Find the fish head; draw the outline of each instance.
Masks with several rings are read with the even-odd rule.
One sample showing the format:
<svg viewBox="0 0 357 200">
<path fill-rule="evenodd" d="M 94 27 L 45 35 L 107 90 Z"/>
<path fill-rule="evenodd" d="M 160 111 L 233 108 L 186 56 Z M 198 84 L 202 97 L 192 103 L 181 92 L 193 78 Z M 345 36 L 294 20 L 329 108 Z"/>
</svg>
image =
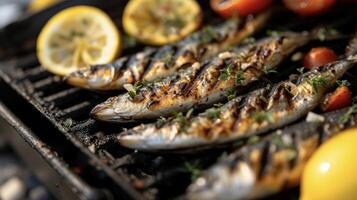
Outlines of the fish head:
<svg viewBox="0 0 357 200">
<path fill-rule="evenodd" d="M 147 103 L 143 102 L 138 103 L 134 102 L 128 94 L 127 94 L 122 95 L 108 98 L 106 101 L 95 106 L 90 113 L 93 118 L 100 120 L 111 122 L 123 123 L 127 122 L 131 122 L 135 121 L 135 116 L 139 116 L 140 117 L 142 113 L 146 113 L 148 108 L 147 107 Z"/>
<path fill-rule="evenodd" d="M 110 89 L 110 84 L 116 79 L 115 66 L 113 65 L 107 64 L 109 65 L 96 65 L 89 68 L 79 70 L 72 73 L 68 75 L 64 78 L 69 84 L 76 86 L 85 88 L 92 89 L 92 88 L 105 90 Z"/>
<path fill-rule="evenodd" d="M 207 171 L 192 184 L 189 187 L 187 193 L 187 199 L 200 199 L 204 200 L 225 199 L 247 199 L 247 198 L 253 190 L 254 185 L 255 181 L 255 175 L 253 171 L 246 162 L 241 162 L 232 165 L 231 163 L 226 162 L 215 166 Z"/>
</svg>

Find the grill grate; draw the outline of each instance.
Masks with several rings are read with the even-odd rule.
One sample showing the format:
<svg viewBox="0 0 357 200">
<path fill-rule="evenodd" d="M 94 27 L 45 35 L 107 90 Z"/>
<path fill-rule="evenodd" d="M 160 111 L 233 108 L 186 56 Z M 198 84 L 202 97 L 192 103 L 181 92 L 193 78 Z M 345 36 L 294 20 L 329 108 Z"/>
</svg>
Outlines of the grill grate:
<svg viewBox="0 0 357 200">
<path fill-rule="evenodd" d="M 114 134 L 119 132 L 124 128 L 119 125 L 97 122 L 89 118 L 88 113 L 95 105 L 107 99 L 112 94 L 100 94 L 93 92 L 72 87 L 63 82 L 60 78 L 49 73 L 42 68 L 38 62 L 35 54 L 31 54 L 19 57 L 3 64 L 0 73 L 0 77 L 27 101 L 44 115 L 68 139 L 87 156 L 89 157 L 93 165 L 99 168 L 107 175 L 118 185 L 131 195 L 131 198 L 138 199 L 161 199 L 176 198 L 180 196 L 191 181 L 190 173 L 184 167 L 185 163 L 197 163 L 199 158 L 199 165 L 205 167 L 213 163 L 224 150 L 218 149 L 190 154 L 175 154 L 175 156 L 169 153 L 165 154 L 147 154 L 126 149 L 121 147 L 115 143 Z M 295 27 L 299 27 L 303 21 L 296 20 Z M 285 24 L 289 23 L 289 28 L 293 26 L 288 17 Z M 120 14 L 114 13 L 113 16 L 120 17 Z M 279 20 L 278 27 L 282 26 Z M 311 20 L 310 24 L 317 21 Z M 127 53 L 134 50 L 128 49 Z M 297 189 L 292 192 L 296 193 Z"/>
</svg>

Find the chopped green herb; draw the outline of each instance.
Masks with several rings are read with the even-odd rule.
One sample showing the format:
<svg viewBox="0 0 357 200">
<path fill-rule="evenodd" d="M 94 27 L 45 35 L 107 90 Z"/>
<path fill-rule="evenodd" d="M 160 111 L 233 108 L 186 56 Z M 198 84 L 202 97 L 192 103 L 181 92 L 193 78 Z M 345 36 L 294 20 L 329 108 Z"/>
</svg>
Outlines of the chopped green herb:
<svg viewBox="0 0 357 200">
<path fill-rule="evenodd" d="M 172 121 L 175 122 L 177 122 L 180 126 L 180 131 L 185 131 L 185 130 L 189 124 L 188 118 L 189 119 L 191 117 L 193 110 L 194 109 L 190 109 L 186 114 L 185 116 L 182 112 L 175 112 L 173 113 L 174 117 Z"/>
<path fill-rule="evenodd" d="M 303 74 L 304 73 L 304 69 L 306 68 L 303 67 L 301 67 L 296 70 L 300 73 L 298 74 Z"/>
<path fill-rule="evenodd" d="M 233 63 L 229 63 L 226 67 L 225 69 L 220 70 L 220 73 L 219 80 L 229 80 L 233 71 Z"/>
<path fill-rule="evenodd" d="M 207 112 L 207 116 L 212 119 L 216 119 L 220 117 L 221 111 L 221 109 L 219 108 L 210 108 Z"/>
<path fill-rule="evenodd" d="M 267 98 L 263 96 L 260 96 L 259 99 L 260 99 L 266 103 L 268 102 Z"/>
<path fill-rule="evenodd" d="M 138 90 L 144 86 L 145 86 L 149 83 L 146 81 L 142 81 L 144 82 L 139 81 L 137 82 L 133 85 L 132 84 L 128 84 L 124 85 L 124 88 L 129 92 L 127 92 L 130 97 L 133 98 L 136 96 Z"/>
<path fill-rule="evenodd" d="M 73 124 L 73 120 L 70 118 L 68 118 L 64 121 L 63 125 L 67 128 L 71 128 Z"/>
<path fill-rule="evenodd" d="M 236 82 L 238 85 L 242 83 L 242 81 L 246 80 L 245 79 L 243 76 L 243 72 L 241 71 L 237 71 L 236 78 Z"/>
<path fill-rule="evenodd" d="M 263 123 L 261 122 L 267 121 L 271 122 L 272 120 L 272 118 L 271 113 L 263 112 L 265 111 L 259 111 L 261 112 L 257 112 L 252 115 L 252 119 L 256 122 L 259 123 Z"/>
<path fill-rule="evenodd" d="M 160 116 L 161 117 L 157 120 L 156 124 L 159 126 L 163 126 L 168 120 L 167 118 Z"/>
<path fill-rule="evenodd" d="M 336 83 L 340 86 L 350 86 L 350 83 L 346 80 L 337 80 Z"/>
<path fill-rule="evenodd" d="M 248 37 L 244 39 L 243 39 L 241 43 L 244 44 L 251 44 L 255 42 L 257 40 L 253 37 Z"/>
<path fill-rule="evenodd" d="M 266 65 L 263 70 L 265 74 L 277 73 L 277 71 L 273 69 L 269 69 Z"/>
<path fill-rule="evenodd" d="M 353 114 L 357 114 L 357 104 L 353 104 L 355 105 L 352 105 L 348 111 L 343 115 L 339 118 L 339 122 L 341 123 L 345 123 L 348 122 L 348 121 L 351 117 Z"/>
<path fill-rule="evenodd" d="M 273 30 L 267 30 L 266 33 L 267 35 L 272 36 L 278 36 L 282 35 L 282 32 L 281 31 Z"/>
<path fill-rule="evenodd" d="M 164 66 L 169 67 L 173 65 L 174 64 L 174 60 L 170 52 L 168 53 L 166 53 L 162 59 L 162 62 L 166 65 Z"/>
<path fill-rule="evenodd" d="M 208 43 L 212 42 L 217 36 L 217 34 L 213 29 L 211 26 L 205 26 L 202 30 L 201 38 L 201 42 L 205 44 Z"/>
<path fill-rule="evenodd" d="M 355 96 L 354 96 L 352 100 L 352 104 L 357 104 L 357 95 Z"/>
<path fill-rule="evenodd" d="M 324 41 L 325 40 L 329 37 L 338 35 L 338 31 L 336 29 L 330 28 L 322 28 L 324 29 L 320 29 L 317 33 L 317 37 L 320 41 Z"/>
<path fill-rule="evenodd" d="M 316 92 L 317 92 L 319 88 L 325 86 L 327 82 L 327 77 L 325 76 L 317 76 L 319 77 L 315 77 L 310 80 L 309 79 L 309 84 L 313 86 L 313 88 L 315 91 Z"/>
<path fill-rule="evenodd" d="M 288 149 L 286 153 L 286 158 L 288 161 L 292 161 L 293 160 L 297 157 L 298 153 L 297 153 L 296 149 Z"/>
<path fill-rule="evenodd" d="M 259 142 L 260 138 L 259 136 L 252 136 L 248 138 L 247 143 L 247 144 L 251 145 L 252 144 L 257 144 L 255 143 Z"/>
<path fill-rule="evenodd" d="M 281 135 L 274 135 L 271 140 L 271 143 L 277 146 L 278 147 L 283 148 L 287 146 L 284 142 Z"/>
<path fill-rule="evenodd" d="M 184 171 L 185 171 L 191 174 L 191 181 L 194 181 L 195 180 L 202 175 L 202 169 L 199 163 L 197 162 L 192 163 L 186 162 L 184 164 Z"/>
<path fill-rule="evenodd" d="M 226 96 L 228 101 L 229 101 L 233 99 L 237 96 L 237 91 L 233 89 L 229 90 L 225 95 Z"/>
</svg>

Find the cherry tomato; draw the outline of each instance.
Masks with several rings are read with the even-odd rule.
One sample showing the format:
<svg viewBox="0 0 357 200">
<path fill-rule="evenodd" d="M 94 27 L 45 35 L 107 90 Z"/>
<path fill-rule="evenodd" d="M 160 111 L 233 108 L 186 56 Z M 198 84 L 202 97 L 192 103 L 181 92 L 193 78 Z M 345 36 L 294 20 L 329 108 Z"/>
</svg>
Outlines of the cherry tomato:
<svg viewBox="0 0 357 200">
<path fill-rule="evenodd" d="M 267 8 L 273 1 L 274 0 L 212 0 L 210 1 L 212 9 L 224 17 L 228 18 L 229 17 L 236 15 L 241 16 L 246 16 L 250 14 L 254 14 L 259 12 Z"/>
<path fill-rule="evenodd" d="M 321 14 L 328 11 L 331 7 L 332 8 L 334 4 L 335 6 L 336 0 L 283 0 L 284 3 L 287 8 L 296 13 L 303 16 L 309 16 Z"/>
<path fill-rule="evenodd" d="M 310 69 L 324 65 L 337 60 L 337 56 L 334 51 L 328 48 L 324 47 L 317 47 L 319 48 L 314 48 L 312 49 L 305 55 L 304 60 L 304 64 L 305 68 Z"/>
<path fill-rule="evenodd" d="M 351 92 L 347 86 L 340 86 L 332 93 L 328 95 L 327 96 L 323 102 L 321 106 L 322 110 L 326 112 L 335 110 L 343 108 L 351 105 L 352 101 L 352 94 Z"/>
</svg>

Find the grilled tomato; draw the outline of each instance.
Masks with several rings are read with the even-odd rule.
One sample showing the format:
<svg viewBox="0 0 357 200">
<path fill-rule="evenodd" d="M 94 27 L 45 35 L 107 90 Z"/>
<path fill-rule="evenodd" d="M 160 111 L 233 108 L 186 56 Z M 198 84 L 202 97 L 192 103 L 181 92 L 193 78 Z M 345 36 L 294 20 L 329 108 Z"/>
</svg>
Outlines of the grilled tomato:
<svg viewBox="0 0 357 200">
<path fill-rule="evenodd" d="M 122 21 L 125 31 L 130 35 L 136 38 L 143 43 L 154 45 L 162 45 L 180 40 L 181 39 L 197 29 L 201 23 L 202 17 L 201 9 L 195 0 L 130 0 L 124 10 Z"/>
<path fill-rule="evenodd" d="M 231 17 L 235 15 L 242 16 L 246 16 L 250 14 L 255 14 L 269 7 L 273 1 L 271 0 L 212 0 L 210 1 L 212 9 L 221 15 L 226 18 Z"/>
<path fill-rule="evenodd" d="M 357 199 L 357 175 L 356 171 L 357 167 L 357 161 L 353 159 L 356 154 L 357 156 L 357 129 L 349 129 L 332 138 L 324 144 L 316 151 L 308 162 L 303 172 L 301 192 L 301 200 L 334 200 L 338 199 L 349 200 L 353 200 Z"/>
<path fill-rule="evenodd" d="M 284 3 L 287 8 L 296 13 L 303 16 L 309 16 L 321 14 L 326 12 L 334 6 L 336 2 L 336 0 L 283 0 Z"/>
<path fill-rule="evenodd" d="M 305 55 L 304 60 L 304 66 L 308 69 L 312 69 L 312 68 L 321 66 L 337 60 L 337 56 L 335 52 L 331 49 L 324 47 L 320 47 L 316 48 L 313 48 Z"/>
<path fill-rule="evenodd" d="M 49 20 L 42 30 L 37 41 L 37 55 L 42 66 L 51 72 L 60 75 L 66 75 L 81 68 L 89 67 L 90 65 L 107 63 L 113 61 L 119 52 L 120 48 L 120 34 L 116 27 L 109 17 L 102 11 L 96 8 L 87 6 L 76 6 L 64 10 L 57 14 Z"/>
</svg>

